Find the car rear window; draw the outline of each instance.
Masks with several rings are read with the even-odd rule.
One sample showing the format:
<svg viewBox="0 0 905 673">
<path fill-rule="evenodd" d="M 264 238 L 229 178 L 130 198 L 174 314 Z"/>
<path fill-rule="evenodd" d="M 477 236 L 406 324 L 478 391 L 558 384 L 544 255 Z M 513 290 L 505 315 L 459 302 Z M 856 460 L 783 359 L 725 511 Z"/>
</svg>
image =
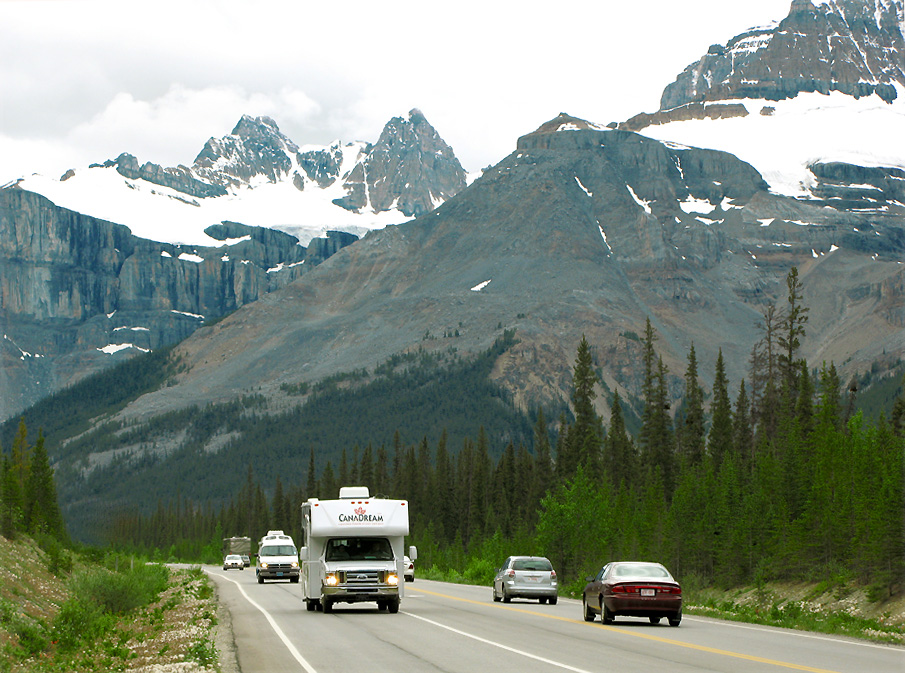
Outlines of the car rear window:
<svg viewBox="0 0 905 673">
<path fill-rule="evenodd" d="M 548 571 L 552 570 L 552 565 L 549 560 L 542 558 L 537 559 L 516 559 L 513 563 L 512 567 L 514 570 L 535 571 Z"/>
<path fill-rule="evenodd" d="M 667 571 L 662 567 L 655 565 L 619 565 L 614 568 L 612 574 L 615 577 L 640 577 L 663 578 L 669 577 Z"/>
</svg>

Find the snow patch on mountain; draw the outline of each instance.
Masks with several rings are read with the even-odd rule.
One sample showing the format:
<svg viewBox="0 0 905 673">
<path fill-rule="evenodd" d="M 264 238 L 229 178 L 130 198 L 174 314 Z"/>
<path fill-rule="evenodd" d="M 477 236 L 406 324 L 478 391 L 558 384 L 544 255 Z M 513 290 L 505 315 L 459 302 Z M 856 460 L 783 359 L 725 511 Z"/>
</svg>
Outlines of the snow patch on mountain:
<svg viewBox="0 0 905 673">
<path fill-rule="evenodd" d="M 301 245 L 307 246 L 313 238 L 325 237 L 327 231 L 346 231 L 360 236 L 369 231 L 410 220 L 399 211 L 353 213 L 333 204 L 332 199 L 346 196 L 340 180 L 327 188 L 299 190 L 289 182 L 258 182 L 252 186 L 233 189 L 223 197 L 193 198 L 170 188 L 144 181 L 125 178 L 112 167 L 97 166 L 76 172 L 63 181 L 36 174 L 18 181 L 21 188 L 41 194 L 58 206 L 127 226 L 135 236 L 155 241 L 177 244 L 220 247 L 232 243 L 216 240 L 204 233 L 206 227 L 226 221 L 280 230 L 297 237 Z"/>
<path fill-rule="evenodd" d="M 775 193 L 795 197 L 808 197 L 816 179 L 807 167 L 816 162 L 840 161 L 867 167 L 905 167 L 905 88 L 896 84 L 898 95 L 894 103 L 888 104 L 876 96 L 856 98 L 834 91 L 828 95 L 817 93 L 802 93 L 791 99 L 778 101 L 744 99 L 731 101 L 745 106 L 749 114 L 744 117 L 675 121 L 643 129 L 642 134 L 661 141 L 730 152 L 753 166 L 759 171 Z"/>
</svg>

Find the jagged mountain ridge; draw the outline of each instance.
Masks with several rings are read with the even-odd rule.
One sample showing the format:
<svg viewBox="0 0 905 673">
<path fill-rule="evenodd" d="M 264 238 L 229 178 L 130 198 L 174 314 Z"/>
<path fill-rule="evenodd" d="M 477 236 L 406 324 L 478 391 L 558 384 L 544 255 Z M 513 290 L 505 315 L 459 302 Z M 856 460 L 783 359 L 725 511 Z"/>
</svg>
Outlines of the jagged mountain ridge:
<svg viewBox="0 0 905 673">
<path fill-rule="evenodd" d="M 901 0 L 793 0 L 787 17 L 776 25 L 753 28 L 733 38 L 725 45 L 713 45 L 704 57 L 689 66 L 663 92 L 659 109 L 667 110 L 691 103 L 748 98 L 753 99 L 780 100 L 794 97 L 803 92 L 827 93 L 837 91 L 857 98 L 875 94 L 888 103 L 899 97 L 896 85 L 905 86 L 905 14 Z"/>
<path fill-rule="evenodd" d="M 453 152 L 417 109 L 390 120 L 376 143 L 335 143 L 328 147 L 297 147 L 270 118 L 243 116 L 228 137 L 209 139 L 191 167 L 164 168 L 127 154 L 81 171 L 70 171 L 59 181 L 32 176 L 0 191 L 0 351 L 4 366 L 0 382 L 0 417 L 5 418 L 58 389 L 135 352 L 173 343 L 187 336 L 204 321 L 215 319 L 297 278 L 370 229 L 406 219 L 406 213 L 424 213 L 465 186 L 464 172 Z M 260 222 L 278 227 L 255 227 L 242 222 L 246 214 L 252 221 L 275 204 L 282 215 L 296 219 Z M 304 240 L 286 233 L 295 230 Z"/>
<path fill-rule="evenodd" d="M 711 48 L 664 89 L 659 111 L 639 114 L 613 126 L 664 140 L 729 151 L 758 168 L 775 192 L 813 201 L 829 198 L 848 199 L 844 183 L 829 178 L 826 166 L 848 165 L 851 176 L 879 171 L 887 175 L 882 186 L 874 178 L 849 182 L 856 198 L 866 197 L 865 190 L 874 190 L 874 202 L 866 198 L 861 205 L 878 210 L 904 202 L 896 195 L 895 175 L 905 168 L 905 137 L 900 130 L 905 126 L 905 63 L 905 5 L 899 0 L 793 0 L 788 17 L 774 25 L 752 29 Z"/>
<path fill-rule="evenodd" d="M 191 166 L 162 167 L 151 162 L 142 163 L 128 152 L 84 170 L 70 170 L 58 181 L 34 174 L 17 182 L 20 188 L 40 193 L 61 207 L 129 226 L 136 236 L 176 244 L 216 245 L 203 231 L 212 224 L 227 220 L 278 229 L 297 237 L 303 245 L 333 229 L 359 235 L 429 211 L 465 186 L 466 174 L 454 153 L 420 111 L 414 108 L 406 115 L 390 119 L 376 142 L 334 142 L 328 146 L 299 146 L 281 132 L 273 118 L 243 116 L 228 136 L 208 139 Z"/>
</svg>

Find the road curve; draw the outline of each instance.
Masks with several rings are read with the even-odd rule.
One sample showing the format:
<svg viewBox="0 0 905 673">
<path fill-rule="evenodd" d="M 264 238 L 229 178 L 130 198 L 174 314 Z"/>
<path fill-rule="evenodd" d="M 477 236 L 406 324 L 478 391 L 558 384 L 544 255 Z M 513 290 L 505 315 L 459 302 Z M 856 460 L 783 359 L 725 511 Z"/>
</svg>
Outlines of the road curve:
<svg viewBox="0 0 905 673">
<path fill-rule="evenodd" d="M 230 612 L 239 666 L 243 673 L 302 671 L 309 673 L 337 673 L 355 670 L 405 672 L 485 673 L 492 668 L 497 673 L 511 671 L 595 673 L 599 672 L 644 673 L 654 670 L 678 673 L 706 671 L 732 673 L 800 671 L 815 673 L 898 673 L 905 671 L 905 648 L 824 635 L 686 616 L 679 628 L 651 624 L 645 619 L 620 618 L 611 626 L 583 621 L 580 601 L 561 599 L 556 606 L 516 600 L 509 604 L 493 603 L 490 588 L 418 580 L 407 584 L 400 613 L 377 612 L 376 604 L 338 604 L 332 614 L 305 611 L 299 585 L 281 581 L 257 585 L 253 569 L 226 571 L 210 565 L 204 568 L 217 584 L 220 600 Z"/>
</svg>

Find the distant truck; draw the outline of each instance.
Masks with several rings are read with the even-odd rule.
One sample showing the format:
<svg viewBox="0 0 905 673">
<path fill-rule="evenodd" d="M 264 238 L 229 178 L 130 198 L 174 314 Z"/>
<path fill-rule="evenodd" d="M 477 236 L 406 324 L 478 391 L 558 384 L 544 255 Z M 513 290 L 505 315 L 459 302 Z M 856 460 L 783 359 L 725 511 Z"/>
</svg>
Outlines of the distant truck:
<svg viewBox="0 0 905 673">
<path fill-rule="evenodd" d="M 256 563 L 256 576 L 259 584 L 263 584 L 266 579 L 287 579 L 292 583 L 299 583 L 300 567 L 298 553 L 293 540 L 281 530 L 271 530 L 260 540 Z"/>
<path fill-rule="evenodd" d="M 241 556 L 250 554 L 251 548 L 251 539 L 248 537 L 232 537 L 223 539 L 223 555 L 236 554 Z"/>
<path fill-rule="evenodd" d="M 404 591 L 404 538 L 409 532 L 408 501 L 370 497 L 368 487 L 342 487 L 337 500 L 322 500 L 311 498 L 302 505 L 303 545 L 300 549 L 302 594 L 307 610 L 330 613 L 335 603 L 377 602 L 378 609 L 397 614 Z M 413 545 L 407 553 L 413 560 L 417 558 L 417 550 Z"/>
</svg>

